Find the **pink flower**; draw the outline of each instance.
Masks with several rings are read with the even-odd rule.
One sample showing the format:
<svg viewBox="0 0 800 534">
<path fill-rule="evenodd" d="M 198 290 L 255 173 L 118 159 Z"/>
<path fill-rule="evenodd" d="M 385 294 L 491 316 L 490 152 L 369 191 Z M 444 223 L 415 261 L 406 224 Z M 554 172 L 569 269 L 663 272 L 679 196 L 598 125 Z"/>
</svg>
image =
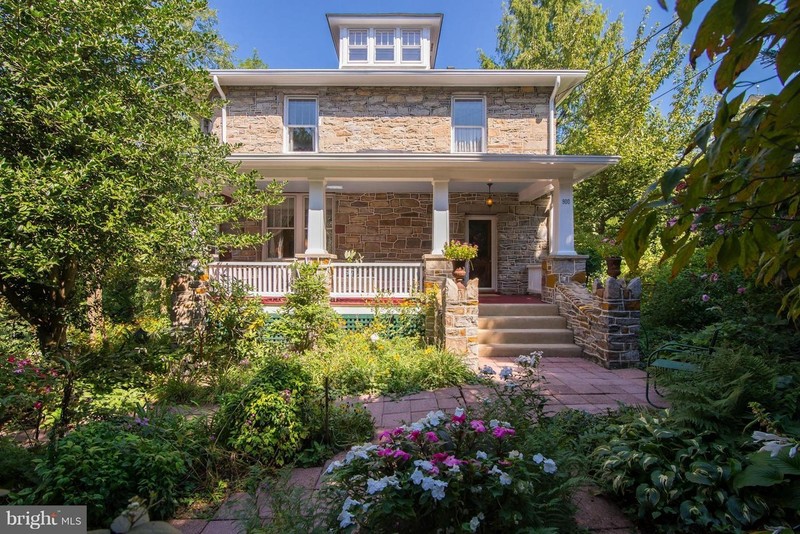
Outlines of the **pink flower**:
<svg viewBox="0 0 800 534">
<path fill-rule="evenodd" d="M 717 282 L 719 278 L 719 274 L 717 273 L 712 273 L 709 278 L 709 279 L 713 284 L 713 282 Z"/>
<path fill-rule="evenodd" d="M 448 466 L 449 467 L 453 467 L 467 462 L 458 459 L 454 456 L 450 455 L 441 463 Z"/>
<path fill-rule="evenodd" d="M 395 437 L 402 435 L 404 431 L 404 428 L 402 427 L 395 427 L 397 428 L 393 429 L 391 434 L 394 438 Z"/>
<path fill-rule="evenodd" d="M 708 302 L 710 300 L 710 296 L 708 294 L 704 294 L 701 296 L 701 300 L 704 302 Z"/>
<path fill-rule="evenodd" d="M 425 435 L 427 440 L 433 443 L 437 442 L 440 440 L 439 439 L 435 432 L 427 432 Z"/>
<path fill-rule="evenodd" d="M 450 455 L 448 453 L 444 452 L 440 452 L 434 454 L 431 459 L 434 463 L 440 462 L 440 463 L 445 461 Z"/>
<path fill-rule="evenodd" d="M 37 411 L 41 411 L 43 404 L 42 406 L 42 402 L 38 401 L 36 401 L 33 406 Z"/>
<path fill-rule="evenodd" d="M 482 420 L 474 420 L 470 422 L 470 424 L 471 428 L 477 433 L 484 433 L 486 430 L 484 423 Z"/>
<path fill-rule="evenodd" d="M 412 430 L 408 435 L 408 439 L 415 441 L 418 439 L 421 433 L 419 430 Z"/>
<path fill-rule="evenodd" d="M 516 431 L 512 428 L 509 428 L 501 426 L 496 426 L 492 432 L 493 436 L 499 439 L 503 439 L 507 436 L 514 436 Z"/>
<path fill-rule="evenodd" d="M 679 192 L 679 191 L 683 191 L 687 187 L 687 183 L 683 181 L 680 181 L 676 186 L 675 190 Z"/>
<path fill-rule="evenodd" d="M 16 362 L 16 358 L 12 356 L 11 356 L 6 360 L 10 363 L 14 363 Z"/>
<path fill-rule="evenodd" d="M 466 415 L 465 413 L 461 413 L 461 415 L 453 415 L 452 419 L 453 423 L 460 424 L 464 423 L 466 420 Z"/>
<path fill-rule="evenodd" d="M 388 430 L 384 430 L 378 434 L 378 439 L 380 442 L 387 441 L 391 441 L 391 432 Z"/>
<path fill-rule="evenodd" d="M 740 295 L 745 293 L 746 292 L 746 288 L 744 287 L 740 287 L 737 289 L 737 293 L 740 294 Z"/>
<path fill-rule="evenodd" d="M 376 454 L 380 457 L 382 457 L 393 456 L 394 452 L 391 448 L 385 447 L 386 448 L 381 448 L 377 450 Z"/>
<path fill-rule="evenodd" d="M 406 461 L 410 460 L 411 456 L 410 454 L 402 450 L 395 450 L 393 456 L 396 458 L 402 461 Z"/>
</svg>

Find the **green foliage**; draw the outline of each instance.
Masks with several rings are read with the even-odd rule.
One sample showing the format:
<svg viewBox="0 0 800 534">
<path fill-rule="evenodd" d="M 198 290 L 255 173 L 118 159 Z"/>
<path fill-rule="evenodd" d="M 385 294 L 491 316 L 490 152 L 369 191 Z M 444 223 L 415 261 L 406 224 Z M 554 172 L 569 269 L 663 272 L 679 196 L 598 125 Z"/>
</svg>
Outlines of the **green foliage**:
<svg viewBox="0 0 800 534">
<path fill-rule="evenodd" d="M 286 296 L 286 302 L 281 308 L 279 316 L 268 327 L 272 335 L 282 338 L 298 353 L 317 347 L 322 340 L 339 328 L 339 318 L 330 305 L 325 278 L 327 274 L 317 262 L 297 262 L 293 264 L 294 274 L 290 291 Z"/>
<path fill-rule="evenodd" d="M 311 431 L 306 411 L 310 393 L 310 377 L 300 362 L 290 357 L 275 356 L 268 359 L 253 380 L 240 393 L 230 395 L 225 401 L 217 417 L 218 436 L 220 440 L 235 449 L 257 458 L 264 463 L 279 466 L 292 461 L 309 436 Z"/>
<path fill-rule="evenodd" d="M 657 415 L 643 413 L 617 425 L 608 444 L 598 447 L 594 453 L 599 466 L 598 479 L 608 489 L 632 504 L 639 517 L 648 528 L 660 532 L 736 532 L 761 525 L 766 521 L 780 519 L 782 510 L 773 508 L 756 492 L 739 492 L 734 485 L 734 479 L 742 470 L 744 453 L 734 440 L 721 438 L 710 432 L 698 432 L 676 424 L 668 411 Z"/>
<path fill-rule="evenodd" d="M 34 470 L 36 457 L 39 451 L 26 448 L 15 442 L 10 438 L 4 437 L 0 439 L 0 489 L 4 489 L 12 491 L 18 491 L 24 488 L 33 486 L 39 481 Z"/>
<path fill-rule="evenodd" d="M 423 390 L 454 386 L 475 381 L 475 375 L 464 363 L 461 357 L 434 347 L 422 347 L 417 339 L 404 337 L 388 337 L 369 328 L 358 332 L 339 332 L 324 346 L 316 351 L 309 351 L 299 356 L 304 366 L 312 375 L 316 384 L 321 385 L 325 376 L 329 377 L 331 388 L 339 395 L 354 395 L 366 393 L 401 395 Z"/>
<path fill-rule="evenodd" d="M 374 421 L 370 412 L 361 404 L 342 403 L 332 404 L 329 408 L 329 418 L 327 426 L 330 436 L 324 436 L 325 422 L 325 413 L 323 400 L 316 400 L 308 406 L 308 415 L 310 422 L 311 433 L 309 439 L 311 445 L 298 455 L 297 461 L 298 465 L 320 465 L 337 451 L 343 450 L 353 445 L 370 440 L 374 435 Z"/>
<path fill-rule="evenodd" d="M 79 427 L 55 444 L 53 450 L 36 466 L 36 472 L 42 481 L 32 494 L 23 496 L 23 501 L 46 504 L 87 505 L 89 526 L 106 526 L 128 505 L 128 499 L 136 495 L 147 495 L 151 503 L 149 510 L 154 517 L 169 517 L 174 511 L 181 493 L 181 486 L 189 471 L 191 457 L 180 447 L 173 432 L 165 433 L 145 428 L 151 424 L 147 419 L 138 418 L 127 423 L 113 422 L 98 422 Z"/>
<path fill-rule="evenodd" d="M 258 50 L 254 48 L 251 56 L 248 57 L 240 61 L 239 62 L 236 68 L 241 69 L 267 69 L 268 65 L 263 61 L 259 55 Z"/>
<path fill-rule="evenodd" d="M 145 0 L 110 3 L 100 0 L 76 2 L 3 0 L 0 6 L 0 98 L 4 103 L 0 129 L 0 248 L 7 252 L 0 263 L 0 291 L 21 316 L 35 327 L 41 347 L 57 348 L 64 343 L 67 324 L 80 324 L 81 302 L 113 270 L 137 269 L 159 275 L 179 271 L 193 258 L 207 258 L 211 246 L 244 246 L 264 238 L 243 233 L 222 234 L 221 224 L 260 216 L 266 203 L 277 201 L 276 186 L 261 193 L 255 185 L 256 175 L 240 173 L 225 159 L 231 148 L 199 130 L 197 118 L 213 116 L 215 103 L 210 99 L 211 79 L 201 67 L 215 51 L 220 40 L 207 25 L 195 23 L 208 11 L 204 0 L 154 2 Z M 219 192 L 230 190 L 235 202 L 224 202 Z"/>
<path fill-rule="evenodd" d="M 573 479 L 556 462 L 539 454 L 528 454 L 519 450 L 519 440 L 509 423 L 500 421 L 486 422 L 472 418 L 460 409 L 452 418 L 441 412 L 433 413 L 411 425 L 388 430 L 380 435 L 380 445 L 368 444 L 352 448 L 342 461 L 332 463 L 323 489 L 331 512 L 328 525 L 348 531 L 405 532 L 435 532 L 449 530 L 481 532 L 516 531 L 557 532 L 570 530 L 572 518 L 569 500 Z"/>
<path fill-rule="evenodd" d="M 704 74 L 681 68 L 680 58 L 684 51 L 676 37 L 678 32 L 676 23 L 662 30 L 657 26 L 648 28 L 647 12 L 643 15 L 634 40 L 626 51 L 622 18 L 610 22 L 602 8 L 591 0 L 511 0 L 507 5 L 498 32 L 497 61 L 481 54 L 483 68 L 538 69 L 583 69 L 589 71 L 585 81 L 560 104 L 558 122 L 560 151 L 572 154 L 614 154 L 622 157 L 622 161 L 578 185 L 575 191 L 576 220 L 577 242 L 588 243 L 590 237 L 610 236 L 618 230 L 622 217 L 643 192 L 674 160 L 675 155 L 685 143 L 701 108 L 700 95 Z M 666 116 L 651 101 L 660 88 L 673 81 L 680 88 L 673 93 L 671 109 Z"/>
<path fill-rule="evenodd" d="M 682 270 L 696 248 L 705 245 L 707 262 L 727 272 L 737 267 L 761 285 L 773 284 L 786 290 L 784 308 L 789 317 L 800 318 L 800 258 L 797 254 L 800 223 L 796 217 L 800 203 L 797 154 L 800 143 L 800 78 L 796 75 L 800 67 L 797 43 L 800 12 L 792 3 L 763 0 L 746 2 L 734 9 L 730 0 L 716 0 L 698 28 L 689 56 L 692 66 L 703 53 L 716 63 L 715 86 L 722 96 L 713 117 L 699 125 L 685 145 L 682 159 L 653 183 L 647 194 L 628 215 L 623 227 L 625 256 L 634 267 L 652 234 L 659 237 L 664 250 L 663 260 L 672 259 L 673 276 Z M 761 53 L 774 59 L 770 65 L 784 86 L 777 94 L 767 94 L 754 102 L 745 100 L 747 90 L 755 84 L 739 78 Z M 695 12 L 697 2 L 677 3 L 676 9 L 683 25 L 687 25 Z M 661 214 L 670 218 L 666 225 L 655 224 Z"/>
</svg>

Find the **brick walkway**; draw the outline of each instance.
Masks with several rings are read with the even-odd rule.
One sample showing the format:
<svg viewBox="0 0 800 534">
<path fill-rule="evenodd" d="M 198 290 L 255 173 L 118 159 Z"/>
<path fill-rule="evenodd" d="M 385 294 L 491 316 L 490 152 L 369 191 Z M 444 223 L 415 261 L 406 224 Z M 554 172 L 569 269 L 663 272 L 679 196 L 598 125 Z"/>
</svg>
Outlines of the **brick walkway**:
<svg viewBox="0 0 800 534">
<path fill-rule="evenodd" d="M 645 405 L 645 373 L 637 369 L 607 370 L 583 359 L 550 357 L 542 359 L 540 369 L 544 379 L 542 392 L 549 397 L 547 411 L 551 413 L 567 408 L 597 413 L 615 409 L 620 405 Z M 457 406 L 478 401 L 489 394 L 488 388 L 481 386 L 466 386 L 422 392 L 397 399 L 385 397 L 363 397 L 359 399 L 374 417 L 377 429 L 390 428 L 420 419 L 433 409 L 452 412 Z M 249 494 L 233 494 L 210 521 L 190 519 L 172 520 L 171 524 L 186 534 L 233 534 L 244 533 L 243 515 L 248 510 L 257 511 L 260 518 L 265 519 L 270 516 L 266 495 L 259 493 L 254 504 Z M 634 528 L 615 506 L 600 497 L 594 497 L 584 490 L 575 498 L 579 508 L 576 520 L 594 534 L 635 532 Z M 324 467 L 294 469 L 289 484 L 301 489 L 310 496 L 319 487 Z M 509 358 L 480 359 L 480 366 L 490 365 L 498 371 L 505 365 L 513 366 L 513 359 Z"/>
</svg>

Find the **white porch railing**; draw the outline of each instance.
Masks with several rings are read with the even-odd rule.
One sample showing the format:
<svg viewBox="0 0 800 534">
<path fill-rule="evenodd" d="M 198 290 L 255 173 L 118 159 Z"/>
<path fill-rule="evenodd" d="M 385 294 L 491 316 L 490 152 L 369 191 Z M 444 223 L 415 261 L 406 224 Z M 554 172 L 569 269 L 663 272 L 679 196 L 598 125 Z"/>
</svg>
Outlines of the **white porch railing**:
<svg viewBox="0 0 800 534">
<path fill-rule="evenodd" d="M 282 262 L 217 262 L 209 265 L 209 276 L 214 279 L 224 284 L 229 284 L 234 281 L 240 281 L 250 288 L 251 292 L 257 296 L 280 297 L 289 292 L 293 273 L 290 263 Z"/>
<path fill-rule="evenodd" d="M 409 297 L 422 289 L 423 268 L 421 263 L 400 262 L 394 263 L 334 263 L 332 270 L 332 279 L 331 298 L 359 298 L 374 297 L 380 295 L 398 298 Z"/>
<path fill-rule="evenodd" d="M 331 298 L 371 298 L 379 295 L 395 298 L 406 298 L 423 289 L 423 268 L 421 263 L 413 262 L 369 263 L 343 263 L 333 262 L 331 266 Z M 208 272 L 210 277 L 223 283 L 230 283 L 237 279 L 249 287 L 255 296 L 280 297 L 289 292 L 293 274 L 291 264 L 286 262 L 217 262 L 209 265 Z"/>
</svg>

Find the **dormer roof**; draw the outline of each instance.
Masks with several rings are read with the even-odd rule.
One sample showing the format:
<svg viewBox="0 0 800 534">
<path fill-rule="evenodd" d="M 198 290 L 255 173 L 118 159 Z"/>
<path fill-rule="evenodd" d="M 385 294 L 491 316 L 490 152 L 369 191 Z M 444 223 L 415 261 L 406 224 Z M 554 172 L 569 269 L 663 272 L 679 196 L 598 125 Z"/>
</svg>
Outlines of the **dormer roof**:
<svg viewBox="0 0 800 534">
<path fill-rule="evenodd" d="M 422 57 L 426 59 L 423 65 L 418 65 L 417 68 L 433 69 L 435 64 L 443 18 L 443 13 L 420 14 L 416 13 L 367 13 L 363 14 L 355 13 L 330 13 L 326 16 L 339 62 L 340 68 L 345 67 L 352 68 L 344 57 L 347 51 L 342 49 L 342 43 L 346 41 L 345 36 L 348 28 L 374 29 L 379 28 L 424 29 L 425 34 L 423 43 L 428 47 Z M 372 68 L 379 66 L 372 61 L 367 61 L 368 66 Z M 393 69 L 402 65 L 392 65 Z"/>
</svg>

